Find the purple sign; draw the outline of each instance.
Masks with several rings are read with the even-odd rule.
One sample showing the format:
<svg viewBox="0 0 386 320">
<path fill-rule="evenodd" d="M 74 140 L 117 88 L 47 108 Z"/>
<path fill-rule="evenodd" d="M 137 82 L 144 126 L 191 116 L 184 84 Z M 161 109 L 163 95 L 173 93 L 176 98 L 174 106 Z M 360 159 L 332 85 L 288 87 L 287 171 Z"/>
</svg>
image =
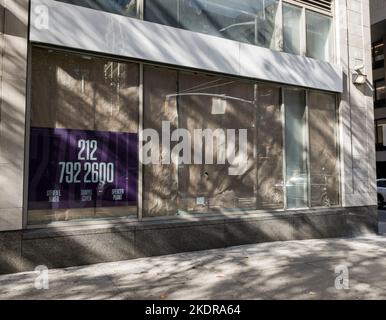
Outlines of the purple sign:
<svg viewBox="0 0 386 320">
<path fill-rule="evenodd" d="M 29 210 L 50 209 L 81 208 L 131 206 L 137 204 L 138 156 L 138 134 L 132 133 L 42 128 L 31 128 L 30 143 L 29 186 Z"/>
</svg>

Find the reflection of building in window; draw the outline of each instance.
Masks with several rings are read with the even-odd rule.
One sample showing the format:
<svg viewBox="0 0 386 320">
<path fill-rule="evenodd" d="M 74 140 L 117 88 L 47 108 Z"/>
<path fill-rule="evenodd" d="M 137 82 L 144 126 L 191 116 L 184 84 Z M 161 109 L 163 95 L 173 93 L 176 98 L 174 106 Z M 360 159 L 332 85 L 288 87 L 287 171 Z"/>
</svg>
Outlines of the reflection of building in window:
<svg viewBox="0 0 386 320">
<path fill-rule="evenodd" d="M 283 3 L 283 39 L 284 51 L 289 53 L 296 54 L 302 54 L 302 22 L 302 8 L 287 3 Z"/>
<path fill-rule="evenodd" d="M 378 63 L 376 62 L 384 61 L 384 44 L 385 43 L 382 42 L 374 44 L 372 49 L 373 53 L 373 63 Z"/>
<path fill-rule="evenodd" d="M 280 36 L 277 20 L 277 15 L 279 4 L 279 0 L 249 0 L 245 1 L 215 0 L 175 0 L 165 2 L 164 0 L 156 0 L 152 1 L 145 1 L 145 20 L 181 28 L 193 31 L 217 36 L 270 48 L 275 50 L 279 50 Z"/>
<path fill-rule="evenodd" d="M 120 103 L 121 75 L 121 64 L 118 62 L 112 62 L 105 63 L 104 72 L 104 79 L 105 83 L 110 89 L 110 111 L 112 115 L 115 109 L 119 113 Z"/>
<path fill-rule="evenodd" d="M 376 121 L 376 126 L 375 124 L 376 132 L 376 141 L 377 147 L 386 147 L 386 119 L 381 119 Z"/>
<path fill-rule="evenodd" d="M 378 80 L 374 82 L 375 98 L 376 102 L 377 101 L 385 100 L 385 79 L 381 79 L 383 80 Z"/>
<path fill-rule="evenodd" d="M 93 1 L 85 0 L 56 0 L 63 2 L 75 5 L 77 5 L 93 9 L 109 12 L 122 15 L 133 17 L 137 15 L 137 0 L 91 0 Z"/>
<path fill-rule="evenodd" d="M 306 26 L 307 48 L 307 56 L 317 59 L 326 61 L 331 62 L 333 61 L 333 52 L 332 29 L 332 18 L 318 13 L 307 10 L 306 13 Z"/>
</svg>

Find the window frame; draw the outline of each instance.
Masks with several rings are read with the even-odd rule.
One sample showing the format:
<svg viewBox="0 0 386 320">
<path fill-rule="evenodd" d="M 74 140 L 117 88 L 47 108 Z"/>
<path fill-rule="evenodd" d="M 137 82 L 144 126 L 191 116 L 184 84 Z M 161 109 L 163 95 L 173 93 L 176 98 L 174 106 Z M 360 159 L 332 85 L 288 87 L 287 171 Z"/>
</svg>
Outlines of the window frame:
<svg viewBox="0 0 386 320">
<path fill-rule="evenodd" d="M 385 78 L 380 79 L 374 80 L 374 102 L 377 103 L 378 103 L 385 100 L 386 98 L 386 85 Z M 378 99 L 377 90 L 377 83 L 380 83 L 383 82 L 384 92 L 385 97 L 381 98 L 383 99 Z"/>
<path fill-rule="evenodd" d="M 278 7 L 277 17 L 276 21 L 279 21 L 278 30 L 278 38 L 279 44 L 277 50 L 271 49 L 270 50 L 292 54 L 284 51 L 284 35 L 283 31 L 284 29 L 283 4 L 285 3 L 296 7 L 302 9 L 301 26 L 301 52 L 298 56 L 307 57 L 307 43 L 306 20 L 306 10 L 314 12 L 331 18 L 331 34 L 329 35 L 331 38 L 332 51 L 331 54 L 331 61 L 326 61 L 332 64 L 336 63 L 336 28 L 335 1 L 332 2 L 332 8 L 331 12 L 321 9 L 315 7 L 311 5 L 294 0 L 279 0 Z M 139 8 L 140 12 L 139 15 L 141 19 L 145 21 L 146 12 L 146 8 L 145 1 L 152 1 L 150 0 L 137 0 L 139 4 Z M 256 44 L 252 44 L 250 45 L 260 46 Z"/>
<path fill-rule="evenodd" d="M 379 151 L 384 151 L 386 150 L 386 146 L 384 145 L 386 141 L 383 141 L 381 142 L 379 138 L 380 138 L 378 132 L 378 127 L 382 127 L 382 140 L 383 140 L 384 133 L 383 132 L 383 127 L 386 127 L 386 118 L 379 118 L 381 119 L 377 119 L 374 121 L 375 125 L 375 140 L 376 150 Z M 380 123 L 383 122 L 385 123 Z"/>
<path fill-rule="evenodd" d="M 84 226 L 104 223 L 111 224 L 134 223 L 144 221 L 143 214 L 142 201 L 143 195 L 143 166 L 139 161 L 138 176 L 138 192 L 137 215 L 128 215 L 121 218 L 91 218 L 84 220 L 56 221 L 33 225 L 28 224 L 28 211 L 27 206 L 24 206 L 23 219 L 23 227 L 27 229 L 50 228 L 55 228 L 65 226 Z M 139 61 L 132 59 L 113 56 L 106 54 L 93 53 L 81 50 L 61 48 L 42 44 L 29 44 L 29 58 L 31 60 L 32 48 L 36 47 L 66 53 L 80 54 L 102 58 L 112 59 L 124 63 L 136 63 L 139 67 L 139 117 L 138 130 L 143 129 L 143 109 L 144 105 L 143 98 L 143 67 L 147 65 L 174 70 L 198 72 L 202 74 L 222 76 L 217 73 L 193 70 L 189 68 L 179 68 L 152 62 Z M 286 180 L 285 128 L 285 111 L 284 88 L 305 90 L 306 104 L 307 158 L 309 162 L 309 133 L 308 110 L 308 95 L 310 91 L 323 92 L 323 91 L 279 84 L 270 83 L 272 86 L 280 87 L 281 93 L 281 113 L 283 141 L 282 150 L 283 186 L 283 208 L 269 210 L 273 212 L 284 213 L 291 211 L 300 211 L 327 208 L 325 207 L 311 207 L 311 196 L 308 197 L 308 206 L 303 208 L 288 209 L 287 204 L 287 195 L 285 186 Z M 335 96 L 336 106 L 337 146 L 337 160 L 338 171 L 337 176 L 339 187 L 339 201 L 338 205 L 334 205 L 328 208 L 338 208 L 342 207 L 342 189 L 341 178 L 342 174 L 341 165 L 341 149 L 339 135 L 340 122 L 339 113 L 339 94 L 331 92 L 324 92 Z M 32 69 L 30 65 L 28 68 L 27 97 L 27 110 L 26 115 L 28 120 L 26 126 L 27 135 L 26 142 L 26 154 L 25 161 L 29 165 L 29 139 L 31 119 L 31 89 Z M 24 174 L 24 203 L 28 202 L 28 181 L 29 174 L 27 165 Z M 242 77 L 232 76 L 223 76 L 232 79 L 243 81 L 251 81 L 259 87 L 259 84 L 270 84 L 269 82 L 265 82 Z M 167 217 L 163 216 L 145 219 L 148 220 L 183 219 L 183 217 L 175 216 Z M 310 192 L 310 167 L 308 163 L 307 173 L 308 175 L 308 192 Z M 233 213 L 229 212 L 230 217 L 233 215 L 238 216 L 243 212 L 241 208 Z M 204 219 L 209 216 L 213 217 L 214 213 L 208 212 L 199 216 Z M 267 211 L 268 210 L 257 209 L 256 213 Z M 139 143 L 139 152 L 142 152 L 142 145 Z"/>
<path fill-rule="evenodd" d="M 306 45 L 305 52 L 305 56 L 319 61 L 324 61 L 331 64 L 336 62 L 336 35 L 335 24 L 335 20 L 334 16 L 333 16 L 323 15 L 325 16 L 331 18 L 331 27 L 328 36 L 331 47 L 329 53 L 330 57 L 327 57 L 327 61 L 326 59 L 322 60 L 315 58 L 310 57 L 308 51 L 308 46 L 307 25 L 307 12 L 310 12 L 314 14 L 324 15 L 319 12 L 312 10 L 308 9 L 304 9 L 305 11 L 304 16 L 305 30 L 305 47 Z"/>
<path fill-rule="evenodd" d="M 385 45 L 383 41 L 379 41 L 372 44 L 372 61 L 374 69 L 381 68 L 384 66 L 385 54 Z M 383 59 L 379 60 L 376 60 L 377 55 L 375 53 L 375 47 L 381 45 L 382 45 L 383 49 Z"/>
</svg>

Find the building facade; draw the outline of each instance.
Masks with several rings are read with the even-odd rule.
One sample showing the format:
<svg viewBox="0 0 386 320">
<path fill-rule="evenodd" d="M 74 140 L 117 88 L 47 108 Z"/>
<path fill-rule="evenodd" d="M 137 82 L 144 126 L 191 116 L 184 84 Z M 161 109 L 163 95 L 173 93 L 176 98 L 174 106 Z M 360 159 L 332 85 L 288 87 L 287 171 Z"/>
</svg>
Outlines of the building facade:
<svg viewBox="0 0 386 320">
<path fill-rule="evenodd" d="M 386 139 L 384 138 L 386 133 L 385 127 L 386 123 L 385 83 L 386 71 L 384 63 L 384 46 L 386 39 L 386 1 L 371 1 L 371 24 L 372 46 L 373 63 L 374 109 L 376 134 L 376 147 L 377 155 L 376 153 L 377 165 L 377 176 L 380 178 L 386 178 Z"/>
<path fill-rule="evenodd" d="M 95 0 L 2 0 L 2 29 L 0 151 L 0 272 L 10 272 L 33 269 L 38 265 L 60 267 L 268 241 L 348 236 L 377 231 L 377 218 L 374 121 L 369 1 L 221 0 Z"/>
</svg>

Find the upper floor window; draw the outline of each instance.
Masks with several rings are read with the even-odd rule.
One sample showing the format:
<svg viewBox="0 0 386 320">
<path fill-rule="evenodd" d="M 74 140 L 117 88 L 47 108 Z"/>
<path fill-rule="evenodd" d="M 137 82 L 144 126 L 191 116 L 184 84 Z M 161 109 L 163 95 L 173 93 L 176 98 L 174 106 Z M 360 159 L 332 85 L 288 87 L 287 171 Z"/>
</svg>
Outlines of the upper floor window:
<svg viewBox="0 0 386 320">
<path fill-rule="evenodd" d="M 377 101 L 385 100 L 385 79 L 381 79 L 383 80 L 378 80 L 374 82 L 375 98 L 376 102 Z"/>
<path fill-rule="evenodd" d="M 384 63 L 384 43 L 382 42 L 374 44 L 373 43 L 372 52 L 373 62 L 374 68 L 376 68 L 383 67 Z"/>
<path fill-rule="evenodd" d="M 314 2 L 303 1 L 291 2 L 276 0 L 92 0 L 57 0 L 62 2 L 131 17 L 143 17 L 147 21 L 232 40 L 297 55 L 301 55 L 333 63 L 334 53 L 333 22 L 331 15 L 331 3 L 327 0 L 325 5 L 319 5 Z"/>
<path fill-rule="evenodd" d="M 132 17 L 137 17 L 137 0 L 78 0 L 57 0 L 59 1 L 75 5 L 77 5 L 93 9 L 98 10 L 104 11 L 112 13 Z"/>
<path fill-rule="evenodd" d="M 145 5 L 144 12 L 145 20 L 153 22 L 185 29 L 247 43 L 254 44 L 276 50 L 279 49 L 280 36 L 277 22 L 279 2 L 278 0 L 243 0 L 241 1 L 229 0 L 145 0 Z"/>
<path fill-rule="evenodd" d="M 284 51 L 290 53 L 299 55 L 303 53 L 302 47 L 303 42 L 302 31 L 304 28 L 302 27 L 303 23 L 303 11 L 301 7 L 300 7 L 285 3 L 283 3 L 283 47 Z"/>
<path fill-rule="evenodd" d="M 306 10 L 306 26 L 307 48 L 307 56 L 313 58 L 320 60 L 331 62 L 333 61 L 333 49 L 332 26 L 332 18 L 322 14 L 317 13 L 312 11 Z"/>
<path fill-rule="evenodd" d="M 386 136 L 385 138 L 386 130 L 386 119 L 380 119 L 375 121 L 375 134 L 377 150 L 380 150 L 384 148 L 386 143 Z"/>
<path fill-rule="evenodd" d="M 333 20 L 331 16 L 315 12 L 304 7 L 277 0 L 153 0 L 144 0 L 144 18 L 148 21 L 238 41 L 256 45 L 271 49 L 298 55 L 305 55 L 309 57 L 325 61 L 332 62 L 334 57 Z"/>
</svg>

